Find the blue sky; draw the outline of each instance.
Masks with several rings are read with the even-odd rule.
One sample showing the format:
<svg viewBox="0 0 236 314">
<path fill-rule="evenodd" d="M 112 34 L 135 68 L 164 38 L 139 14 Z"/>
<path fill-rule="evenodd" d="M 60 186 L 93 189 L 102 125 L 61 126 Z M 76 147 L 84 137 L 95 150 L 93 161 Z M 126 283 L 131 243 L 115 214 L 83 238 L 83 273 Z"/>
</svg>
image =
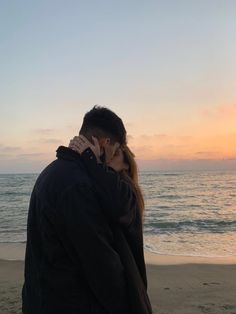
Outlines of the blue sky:
<svg viewBox="0 0 236 314">
<path fill-rule="evenodd" d="M 137 157 L 142 160 L 175 159 L 195 159 L 195 153 L 202 151 L 211 153 L 204 155 L 204 159 L 215 159 L 236 157 L 236 151 L 224 146 L 225 138 L 230 139 L 228 146 L 235 140 L 235 130 L 236 78 L 236 51 L 235 30 L 236 2 L 211 0 L 165 1 L 0 1 L 0 47 L 1 51 L 0 66 L 1 70 L 0 79 L 0 111 L 0 157 L 2 165 L 0 171 L 20 171 L 30 165 L 29 171 L 39 170 L 53 158 L 56 146 L 60 143 L 65 144 L 78 131 L 83 115 L 95 104 L 106 105 L 119 114 L 127 125 L 127 130 L 132 138 L 130 145 L 137 153 Z M 165 134 L 169 147 L 151 145 L 154 136 Z M 148 137 L 149 145 L 145 143 L 143 135 Z M 21 158 L 27 155 L 28 159 L 24 162 Z M 192 150 L 195 144 L 198 151 Z M 217 142 L 214 137 L 222 140 Z M 193 140 L 183 140 L 188 137 Z"/>
</svg>

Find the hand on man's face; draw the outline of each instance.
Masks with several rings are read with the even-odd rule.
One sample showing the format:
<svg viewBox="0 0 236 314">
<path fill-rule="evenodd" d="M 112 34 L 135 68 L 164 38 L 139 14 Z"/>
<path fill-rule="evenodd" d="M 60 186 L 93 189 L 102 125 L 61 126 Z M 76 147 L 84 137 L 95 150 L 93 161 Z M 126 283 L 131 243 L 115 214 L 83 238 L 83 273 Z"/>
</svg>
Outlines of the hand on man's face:
<svg viewBox="0 0 236 314">
<path fill-rule="evenodd" d="M 110 162 L 114 156 L 115 154 L 115 153 L 120 146 L 120 143 L 116 142 L 116 143 L 112 145 L 113 144 L 106 144 L 104 147 L 104 158 L 105 156 L 104 160 L 106 163 L 106 164 Z"/>
</svg>

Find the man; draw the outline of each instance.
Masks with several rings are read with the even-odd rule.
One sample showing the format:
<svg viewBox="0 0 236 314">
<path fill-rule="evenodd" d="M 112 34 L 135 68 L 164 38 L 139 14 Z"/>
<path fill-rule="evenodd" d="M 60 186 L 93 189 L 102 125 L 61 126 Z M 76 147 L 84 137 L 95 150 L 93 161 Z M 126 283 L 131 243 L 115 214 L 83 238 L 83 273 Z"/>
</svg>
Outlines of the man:
<svg viewBox="0 0 236 314">
<path fill-rule="evenodd" d="M 93 186 L 93 182 L 80 155 L 68 147 L 60 146 L 57 150 L 57 160 L 53 161 L 39 176 L 34 187 L 31 197 L 28 216 L 27 233 L 27 241 L 25 263 L 25 280 L 22 292 L 23 306 L 23 314 L 87 314 L 91 313 L 102 314 L 128 314 L 127 286 L 125 280 L 124 269 L 119 256 L 113 246 L 114 240 L 112 230 L 102 211 Z M 99 139 L 99 143 L 103 160 L 107 162 L 112 159 L 115 152 L 120 146 L 126 144 L 126 131 L 122 121 L 118 116 L 107 108 L 96 106 L 85 115 L 80 133 L 90 140 L 94 136 Z M 91 153 L 91 158 L 95 158 Z"/>
</svg>

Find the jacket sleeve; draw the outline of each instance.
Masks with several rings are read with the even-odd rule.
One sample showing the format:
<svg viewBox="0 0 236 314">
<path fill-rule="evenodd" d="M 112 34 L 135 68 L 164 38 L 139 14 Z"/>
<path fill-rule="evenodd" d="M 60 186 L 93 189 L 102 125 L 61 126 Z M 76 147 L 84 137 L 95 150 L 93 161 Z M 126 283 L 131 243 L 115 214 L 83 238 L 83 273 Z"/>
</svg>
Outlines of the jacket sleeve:
<svg viewBox="0 0 236 314">
<path fill-rule="evenodd" d="M 105 213 L 107 217 L 114 222 L 118 222 L 125 226 L 129 226 L 135 218 L 136 211 L 136 198 L 129 183 L 126 182 L 120 175 L 120 174 L 104 164 L 97 164 L 96 157 L 90 148 L 88 148 L 83 152 L 81 156 L 90 174 L 96 182 L 95 188 L 102 206 L 101 206 Z"/>
<path fill-rule="evenodd" d="M 71 255 L 75 257 L 75 261 L 81 268 L 88 284 L 99 302 L 109 313 L 118 314 L 123 313 L 128 314 L 127 285 L 124 273 L 124 269 L 119 256 L 112 246 L 114 239 L 108 221 L 99 206 L 97 200 L 91 187 L 83 184 L 71 187 L 61 196 L 61 200 L 59 206 L 59 211 L 61 227 L 61 238 L 64 245 Z"/>
</svg>

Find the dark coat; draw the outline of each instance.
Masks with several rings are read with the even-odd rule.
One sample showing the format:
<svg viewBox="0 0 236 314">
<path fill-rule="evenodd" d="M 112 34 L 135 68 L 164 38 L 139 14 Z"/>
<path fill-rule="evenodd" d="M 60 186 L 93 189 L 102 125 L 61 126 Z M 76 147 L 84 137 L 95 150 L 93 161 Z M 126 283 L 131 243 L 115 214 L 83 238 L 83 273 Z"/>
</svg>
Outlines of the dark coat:
<svg viewBox="0 0 236 314">
<path fill-rule="evenodd" d="M 116 250 L 115 239 L 110 222 L 102 210 L 95 188 L 94 180 L 90 176 L 82 159 L 78 154 L 66 147 L 59 147 L 57 151 L 58 159 L 51 163 L 38 177 L 31 196 L 28 216 L 27 231 L 27 240 L 25 262 L 25 280 L 22 292 L 23 314 L 130 314 L 128 307 L 128 289 L 124 267 Z M 129 200 L 129 190 L 123 190 L 125 197 Z"/>
<path fill-rule="evenodd" d="M 115 241 L 115 247 L 120 257 L 125 269 L 125 273 L 127 280 L 128 298 L 131 314 L 148 314 L 153 313 L 147 292 L 147 282 L 146 269 L 144 257 L 143 240 L 143 233 L 141 212 L 138 206 L 137 200 L 129 181 L 127 181 L 123 175 L 102 164 L 98 164 L 94 155 L 90 148 L 83 152 L 81 156 L 86 165 L 91 176 L 96 182 L 95 186 L 97 194 L 101 203 L 101 207 L 111 223 Z"/>
<path fill-rule="evenodd" d="M 142 277 L 138 268 L 130 247 L 124 233 L 120 227 L 117 226 L 113 228 L 117 251 L 119 254 L 122 262 L 124 266 L 127 280 L 128 299 L 130 312 L 133 314 L 152 314 L 152 308 L 147 291 L 147 287 L 146 287 Z"/>
</svg>

